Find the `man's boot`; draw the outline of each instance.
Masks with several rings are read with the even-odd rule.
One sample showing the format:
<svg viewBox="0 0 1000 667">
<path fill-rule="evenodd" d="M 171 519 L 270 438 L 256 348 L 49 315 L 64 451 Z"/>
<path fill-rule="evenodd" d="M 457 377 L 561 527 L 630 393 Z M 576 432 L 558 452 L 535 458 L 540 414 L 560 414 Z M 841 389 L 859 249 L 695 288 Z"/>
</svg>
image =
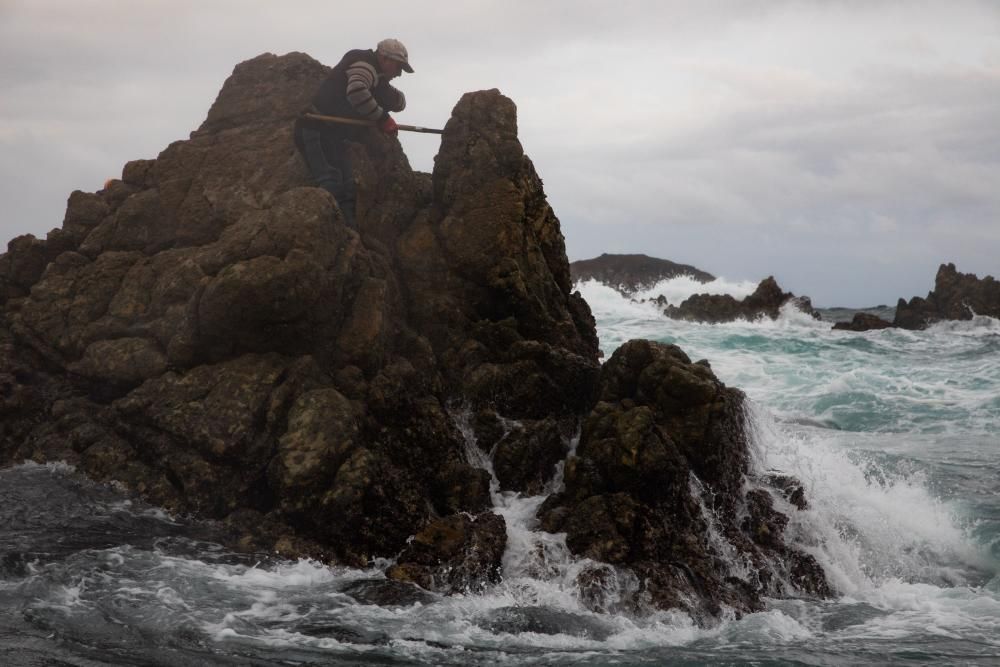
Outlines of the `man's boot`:
<svg viewBox="0 0 1000 667">
<path fill-rule="evenodd" d="M 345 224 L 350 228 L 357 230 L 356 219 L 356 201 L 352 185 L 342 181 L 334 188 L 329 190 L 336 200 L 339 207 Z"/>
</svg>

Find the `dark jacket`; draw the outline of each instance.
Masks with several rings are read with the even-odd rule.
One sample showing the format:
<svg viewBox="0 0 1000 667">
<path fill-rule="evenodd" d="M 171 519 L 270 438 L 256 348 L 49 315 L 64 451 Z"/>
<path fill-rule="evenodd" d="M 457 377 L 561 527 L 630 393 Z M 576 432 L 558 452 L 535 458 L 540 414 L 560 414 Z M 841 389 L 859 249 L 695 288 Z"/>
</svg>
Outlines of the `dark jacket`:
<svg viewBox="0 0 1000 667">
<path fill-rule="evenodd" d="M 326 115 L 381 121 L 388 117 L 390 111 L 402 111 L 406 103 L 404 94 L 392 86 L 379 73 L 377 57 L 373 50 L 356 49 L 346 53 L 322 83 L 312 101 L 311 112 Z M 296 124 L 296 143 L 302 151 L 299 128 L 310 127 L 321 131 L 323 148 L 329 159 L 333 159 L 333 152 L 340 150 L 344 140 L 361 141 L 368 129 L 363 127 L 327 123 L 300 118 Z"/>
<path fill-rule="evenodd" d="M 322 114 L 366 119 L 380 121 L 388 117 L 390 111 L 401 111 L 405 106 L 405 96 L 379 74 L 377 57 L 374 51 L 370 50 L 352 50 L 345 54 L 321 85 L 312 102 L 317 111 Z"/>
</svg>

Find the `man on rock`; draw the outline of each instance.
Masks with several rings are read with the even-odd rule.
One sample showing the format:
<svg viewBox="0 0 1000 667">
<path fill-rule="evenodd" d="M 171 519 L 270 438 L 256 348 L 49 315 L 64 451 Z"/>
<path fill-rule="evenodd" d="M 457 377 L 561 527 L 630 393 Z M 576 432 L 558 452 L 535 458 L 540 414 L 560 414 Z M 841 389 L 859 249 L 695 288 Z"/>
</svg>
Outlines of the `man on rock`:
<svg viewBox="0 0 1000 667">
<path fill-rule="evenodd" d="M 358 49 L 347 52 L 321 85 L 307 112 L 312 113 L 374 121 L 378 129 L 387 134 L 396 135 L 399 129 L 389 113 L 402 111 L 405 107 L 405 95 L 388 83 L 403 72 L 413 73 L 405 46 L 397 39 L 385 39 L 379 42 L 375 50 Z M 362 126 L 335 124 L 301 118 L 296 121 L 295 134 L 296 145 L 302 154 L 317 185 L 327 190 L 336 198 L 348 226 L 355 227 L 355 186 L 346 142 L 359 140 L 368 129 Z"/>
</svg>

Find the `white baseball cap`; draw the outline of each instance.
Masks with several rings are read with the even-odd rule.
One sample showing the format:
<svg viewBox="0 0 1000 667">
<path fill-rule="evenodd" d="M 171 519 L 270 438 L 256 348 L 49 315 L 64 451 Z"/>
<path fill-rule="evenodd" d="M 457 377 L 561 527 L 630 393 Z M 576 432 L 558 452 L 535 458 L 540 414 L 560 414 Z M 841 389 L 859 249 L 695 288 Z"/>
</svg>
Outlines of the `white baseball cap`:
<svg viewBox="0 0 1000 667">
<path fill-rule="evenodd" d="M 388 38 L 379 42 L 377 46 L 376 52 L 390 59 L 400 62 L 404 71 L 409 73 L 413 73 L 413 69 L 408 62 L 408 53 L 406 47 L 397 39 Z"/>
</svg>

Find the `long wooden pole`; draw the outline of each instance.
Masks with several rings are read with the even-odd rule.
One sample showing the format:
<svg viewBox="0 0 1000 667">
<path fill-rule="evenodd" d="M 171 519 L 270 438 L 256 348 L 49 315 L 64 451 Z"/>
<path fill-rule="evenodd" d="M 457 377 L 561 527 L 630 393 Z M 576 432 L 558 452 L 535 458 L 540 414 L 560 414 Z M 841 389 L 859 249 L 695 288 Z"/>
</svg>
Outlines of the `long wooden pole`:
<svg viewBox="0 0 1000 667">
<path fill-rule="evenodd" d="M 377 122 L 360 119 L 307 113 L 302 116 L 312 120 L 329 123 L 342 124 L 375 127 Z M 403 124 L 397 124 L 398 130 L 423 133 L 443 134 L 443 130 Z"/>
</svg>

